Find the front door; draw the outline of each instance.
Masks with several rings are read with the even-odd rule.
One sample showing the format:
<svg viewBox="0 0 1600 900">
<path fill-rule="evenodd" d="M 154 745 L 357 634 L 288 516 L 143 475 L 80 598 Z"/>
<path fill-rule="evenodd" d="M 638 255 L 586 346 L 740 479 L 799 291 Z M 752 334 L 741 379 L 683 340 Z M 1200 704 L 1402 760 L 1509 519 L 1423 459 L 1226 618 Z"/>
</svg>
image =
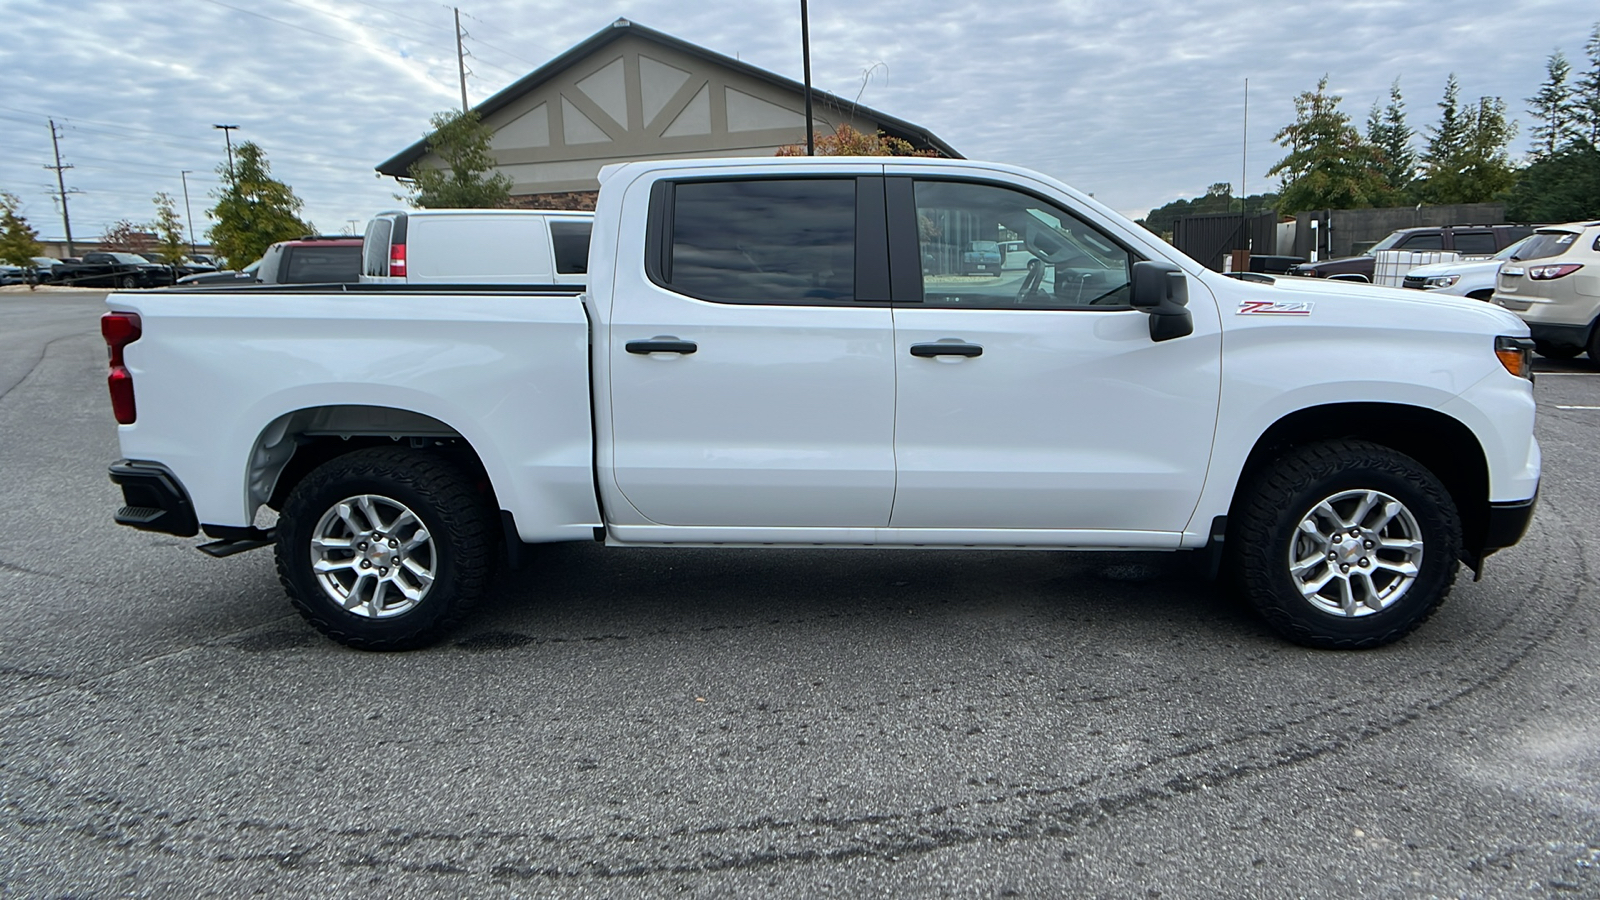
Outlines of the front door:
<svg viewBox="0 0 1600 900">
<path fill-rule="evenodd" d="M 647 272 L 638 289 L 616 291 L 611 317 L 609 347 L 614 476 L 619 493 L 646 519 L 660 525 L 775 527 L 880 527 L 887 526 L 894 487 L 894 369 L 886 277 L 879 291 L 872 273 L 886 272 L 881 177 L 700 180 L 657 185 L 652 194 L 652 227 L 665 232 L 647 248 Z M 858 227 L 858 190 L 868 198 L 859 211 L 867 221 Z"/>
<path fill-rule="evenodd" d="M 1190 279 L 1194 334 L 1158 343 L 1150 339 L 1148 314 L 1128 306 L 1131 264 L 1142 258 L 1105 228 L 1095 226 L 1057 201 L 1008 187 L 954 180 L 891 180 L 889 216 L 903 230 L 916 229 L 921 283 L 918 294 L 904 298 L 897 274 L 894 314 L 897 396 L 895 445 L 898 477 L 891 527 L 903 528 L 1064 529 L 1103 534 L 1090 542 L 1150 545 L 1185 529 L 1203 488 L 1217 417 L 1220 380 L 1220 332 L 1214 302 L 1203 286 Z M 965 247 L 990 242 L 1022 241 L 1023 250 L 1009 253 L 999 272 L 972 273 L 960 263 Z"/>
</svg>

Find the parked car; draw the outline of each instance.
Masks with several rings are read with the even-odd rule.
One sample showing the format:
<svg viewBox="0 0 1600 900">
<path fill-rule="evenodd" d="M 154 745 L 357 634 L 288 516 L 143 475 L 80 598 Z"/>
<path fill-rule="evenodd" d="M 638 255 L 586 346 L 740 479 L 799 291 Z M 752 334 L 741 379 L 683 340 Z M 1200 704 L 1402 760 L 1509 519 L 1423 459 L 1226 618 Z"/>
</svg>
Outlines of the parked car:
<svg viewBox="0 0 1600 900">
<path fill-rule="evenodd" d="M 6 264 L 0 264 L 0 286 L 22 284 L 27 283 L 28 269 L 18 266 Z"/>
<path fill-rule="evenodd" d="M 177 285 L 185 287 L 194 286 L 208 286 L 212 287 L 232 285 L 252 284 L 257 283 L 256 274 L 262 261 L 258 259 L 239 270 L 223 270 L 187 276 L 178 279 Z"/>
<path fill-rule="evenodd" d="M 1524 238 L 1485 260 L 1462 259 L 1416 267 L 1405 275 L 1403 282 L 1405 288 L 1429 291 L 1444 295 L 1463 296 L 1486 301 L 1492 296 L 1498 271 L 1502 263 L 1510 258 L 1531 238 Z"/>
<path fill-rule="evenodd" d="M 962 256 L 962 274 L 969 274 L 991 272 L 998 274 L 1002 267 L 1003 259 L 999 243 L 995 241 L 972 241 Z"/>
<path fill-rule="evenodd" d="M 1527 243 L 1500 267 L 1492 302 L 1519 315 L 1529 326 L 1537 353 L 1553 359 L 1569 359 L 1587 351 L 1590 364 L 1600 369 L 1600 284 L 1600 220 L 1540 228 Z"/>
<path fill-rule="evenodd" d="M 55 271 L 65 262 L 62 260 L 41 256 L 31 257 L 32 264 L 26 271 L 27 280 L 31 284 L 45 284 L 55 281 Z"/>
<path fill-rule="evenodd" d="M 586 286 L 340 285 L 336 291 L 273 286 L 110 295 L 102 325 L 122 459 L 110 473 L 123 492 L 117 522 L 185 537 L 205 530 L 215 557 L 275 544 L 279 575 L 299 613 L 332 639 L 370 650 L 401 649 L 439 640 L 489 591 L 500 559 L 515 567 L 525 544 L 600 540 L 609 546 L 839 546 L 1198 550 L 1237 574 L 1243 595 L 1287 639 L 1325 648 L 1375 648 L 1420 626 L 1449 592 L 1458 570 L 1520 540 L 1533 513 L 1541 473 L 1527 325 L 1492 304 L 1427 302 L 1403 292 L 1285 277 L 1258 284 L 1214 274 L 1116 212 L 1040 173 L 967 160 L 897 159 L 890 191 L 881 159 L 807 157 L 636 161 L 603 170 Z M 922 210 L 1017 231 L 1032 258 L 1025 282 L 918 278 Z"/>
<path fill-rule="evenodd" d="M 1376 252 L 1386 250 L 1400 250 L 1417 252 L 1438 251 L 1453 251 L 1464 257 L 1488 257 L 1532 233 L 1534 227 L 1526 225 L 1457 225 L 1453 226 L 1434 226 L 1400 229 L 1392 233 L 1361 255 L 1337 259 L 1296 264 L 1287 271 L 1291 275 L 1326 278 L 1335 275 L 1359 275 L 1369 282 L 1374 278 Z"/>
<path fill-rule="evenodd" d="M 584 284 L 587 280 L 588 251 L 594 213 L 578 211 L 530 210 L 443 209 L 406 212 L 394 211 L 380 213 L 369 222 L 365 233 L 360 280 L 367 283 L 455 284 L 515 283 L 520 284 Z"/>
<path fill-rule="evenodd" d="M 53 274 L 55 283 L 81 287 L 143 288 L 174 284 L 175 278 L 171 267 L 152 263 L 135 253 L 123 252 L 91 252 L 83 255 L 81 263 L 66 262 L 54 269 Z"/>
<path fill-rule="evenodd" d="M 255 275 L 256 281 L 263 284 L 297 284 L 354 283 L 360 279 L 362 238 L 346 235 L 309 235 L 304 237 L 272 244 L 263 255 Z"/>
</svg>

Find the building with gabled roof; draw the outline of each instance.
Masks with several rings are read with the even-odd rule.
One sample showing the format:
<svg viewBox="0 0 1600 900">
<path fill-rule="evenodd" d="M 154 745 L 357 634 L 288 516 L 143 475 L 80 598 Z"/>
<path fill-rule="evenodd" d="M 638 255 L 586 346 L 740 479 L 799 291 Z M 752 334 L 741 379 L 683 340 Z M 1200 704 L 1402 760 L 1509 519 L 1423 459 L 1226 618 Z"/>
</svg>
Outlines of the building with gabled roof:
<svg viewBox="0 0 1600 900">
<path fill-rule="evenodd" d="M 781 146 L 805 143 L 804 86 L 798 82 L 623 19 L 618 20 L 474 107 L 493 135 L 490 148 L 498 171 L 511 178 L 514 205 L 549 208 L 592 208 L 600 168 L 607 164 L 654 158 L 772 156 Z M 880 132 L 945 157 L 961 158 L 952 147 L 923 127 L 813 88 L 813 119 L 819 137 L 845 124 L 865 134 Z M 437 162 L 422 139 L 376 167 L 380 173 L 404 179 L 414 164 Z"/>
</svg>

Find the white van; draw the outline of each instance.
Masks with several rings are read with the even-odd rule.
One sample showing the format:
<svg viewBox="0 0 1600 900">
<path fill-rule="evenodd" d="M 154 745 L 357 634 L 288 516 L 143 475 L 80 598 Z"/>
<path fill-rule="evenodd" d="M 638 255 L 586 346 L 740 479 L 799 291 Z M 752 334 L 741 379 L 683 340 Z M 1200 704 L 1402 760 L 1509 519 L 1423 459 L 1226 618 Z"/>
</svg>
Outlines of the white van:
<svg viewBox="0 0 1600 900">
<path fill-rule="evenodd" d="M 383 212 L 374 217 L 364 232 L 361 283 L 463 284 L 585 284 L 593 213 L 574 211 L 480 209 L 443 209 Z"/>
</svg>

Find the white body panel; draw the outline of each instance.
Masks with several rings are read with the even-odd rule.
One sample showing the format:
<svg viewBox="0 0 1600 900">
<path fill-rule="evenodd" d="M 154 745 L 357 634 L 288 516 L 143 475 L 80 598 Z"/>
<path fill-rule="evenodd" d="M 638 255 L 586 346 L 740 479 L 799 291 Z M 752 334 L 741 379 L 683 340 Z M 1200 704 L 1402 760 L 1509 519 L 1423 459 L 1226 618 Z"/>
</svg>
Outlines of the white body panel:
<svg viewBox="0 0 1600 900">
<path fill-rule="evenodd" d="M 125 457 L 167 465 L 189 491 L 203 524 L 249 524 L 246 479 L 251 451 L 266 425 L 294 409 L 370 404 L 438 418 L 472 444 L 524 540 L 588 539 L 604 513 L 610 542 L 627 544 L 1150 548 L 1201 547 L 1216 516 L 1226 515 L 1250 450 L 1273 423 L 1308 406 L 1357 402 L 1401 404 L 1443 412 L 1472 430 L 1488 459 L 1490 501 L 1521 501 L 1533 496 L 1540 472 L 1530 384 L 1507 373 L 1493 354 L 1494 336 L 1528 334 L 1520 320 L 1490 304 L 1305 278 L 1250 284 L 1213 274 L 1083 194 L 1026 170 L 964 162 L 821 158 L 639 162 L 606 169 L 591 242 L 587 319 L 576 297 L 507 294 L 273 294 L 262 304 L 197 293 L 112 295 L 107 305 L 145 316 L 144 337 L 126 349 L 139 408 L 138 423 L 120 428 Z M 1187 274 L 1193 334 L 1152 343 L 1145 314 L 1136 311 L 950 310 L 885 306 L 755 306 L 694 300 L 653 285 L 643 269 L 651 185 L 666 177 L 817 174 L 928 174 L 1014 184 L 1050 198 L 1151 260 L 1171 262 Z M 953 337 L 984 345 L 984 355 L 962 360 L 912 358 L 909 344 Z M 696 342 L 692 356 L 626 353 L 627 341 L 664 337 Z"/>
<path fill-rule="evenodd" d="M 589 222 L 593 217 L 590 213 L 519 210 L 473 210 L 426 210 L 406 212 L 407 275 L 399 276 L 369 274 L 371 261 L 363 259 L 362 283 L 423 284 L 586 284 L 585 274 L 558 273 L 551 235 L 552 221 Z"/>
</svg>

